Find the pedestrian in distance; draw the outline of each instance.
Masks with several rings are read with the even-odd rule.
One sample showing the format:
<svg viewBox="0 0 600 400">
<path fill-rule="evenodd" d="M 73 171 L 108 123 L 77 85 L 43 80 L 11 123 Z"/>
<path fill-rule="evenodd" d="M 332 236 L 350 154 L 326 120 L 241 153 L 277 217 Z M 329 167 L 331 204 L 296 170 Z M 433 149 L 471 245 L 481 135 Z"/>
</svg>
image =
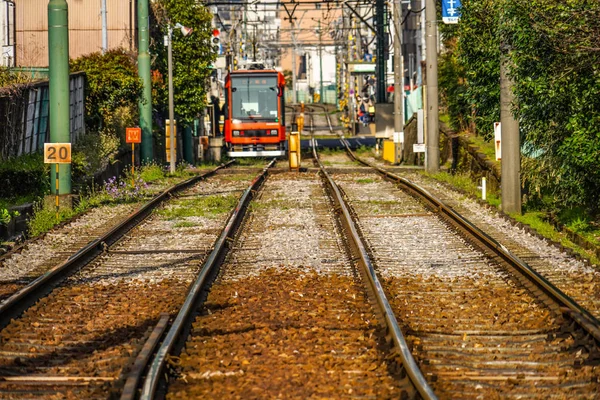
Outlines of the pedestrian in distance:
<svg viewBox="0 0 600 400">
<path fill-rule="evenodd" d="M 221 134 L 220 129 L 220 125 L 219 123 L 222 112 L 220 107 L 219 100 L 216 96 L 212 95 L 211 96 L 211 104 L 213 105 L 214 125 L 214 131 L 216 136 L 220 136 Z"/>
</svg>

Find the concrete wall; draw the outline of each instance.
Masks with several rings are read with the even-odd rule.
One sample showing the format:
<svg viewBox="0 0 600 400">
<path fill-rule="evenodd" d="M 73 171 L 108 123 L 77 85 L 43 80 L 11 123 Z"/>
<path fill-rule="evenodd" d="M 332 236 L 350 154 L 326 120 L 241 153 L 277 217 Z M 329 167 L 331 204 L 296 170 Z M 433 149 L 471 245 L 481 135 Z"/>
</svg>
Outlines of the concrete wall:
<svg viewBox="0 0 600 400">
<path fill-rule="evenodd" d="M 17 66 L 48 67 L 48 0 L 15 0 L 16 10 L 16 16 Z M 69 0 L 69 56 L 73 58 L 101 50 L 102 42 L 101 0 Z M 107 0 L 108 42 L 109 49 L 120 47 L 131 49 L 135 48 L 135 40 L 131 40 L 135 33 L 135 0 Z"/>
</svg>

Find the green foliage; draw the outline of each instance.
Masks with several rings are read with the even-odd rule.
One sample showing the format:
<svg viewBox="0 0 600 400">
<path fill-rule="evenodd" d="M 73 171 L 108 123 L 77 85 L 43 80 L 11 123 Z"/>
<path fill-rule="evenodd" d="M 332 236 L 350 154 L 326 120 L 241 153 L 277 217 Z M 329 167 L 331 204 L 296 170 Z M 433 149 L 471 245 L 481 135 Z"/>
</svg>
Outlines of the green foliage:
<svg viewBox="0 0 600 400">
<path fill-rule="evenodd" d="M 237 203 L 237 197 L 232 195 L 220 196 L 222 195 L 212 195 L 210 196 L 201 197 L 190 199 L 181 199 L 176 201 L 169 206 L 158 211 L 157 213 L 169 220 L 191 217 L 214 217 L 220 214 L 229 212 L 234 208 Z"/>
<path fill-rule="evenodd" d="M 72 72 L 84 71 L 87 77 L 86 98 L 86 119 L 88 130 L 114 135 L 123 133 L 117 129 L 137 119 L 136 114 L 138 100 L 141 94 L 142 84 L 137 72 L 135 54 L 126 52 L 123 48 L 107 51 L 103 56 L 99 51 L 71 61 L 70 68 Z"/>
<path fill-rule="evenodd" d="M 555 205 L 562 207 L 584 206 L 594 213 L 600 211 L 600 127 L 600 34 L 597 28 L 600 17 L 600 3 L 577 0 L 560 3 L 543 0 L 511 0 L 505 9 L 505 18 L 507 22 L 503 27 L 502 35 L 511 41 L 513 66 L 511 73 L 516 83 L 515 88 L 523 139 L 532 158 L 529 164 L 531 168 L 524 176 L 527 185 L 538 188 L 540 196 L 551 196 Z"/>
<path fill-rule="evenodd" d="M 168 74 L 167 49 L 163 44 L 163 38 L 167 33 L 167 26 L 170 20 L 172 27 L 177 23 L 193 29 L 192 34 L 184 38 L 179 30 L 173 30 L 173 75 L 174 97 L 176 119 L 184 125 L 196 118 L 206 104 L 206 84 L 211 72 L 210 65 L 215 59 L 215 54 L 210 50 L 212 35 L 211 21 L 213 17 L 202 4 L 193 0 L 159 0 L 152 3 L 153 18 L 154 22 L 151 29 L 152 43 L 151 53 L 158 55 L 153 67 L 153 102 L 163 115 L 168 115 Z"/>
<path fill-rule="evenodd" d="M 461 129 L 474 126 L 475 133 L 489 140 L 493 133 L 493 122 L 499 121 L 499 72 L 501 43 L 504 47 L 509 75 L 514 82 L 515 103 L 513 109 L 519 119 L 523 146 L 522 177 L 530 205 L 554 208 L 584 207 L 590 215 L 598 214 L 600 209 L 600 112 L 600 31 L 597 24 L 600 19 L 600 2 L 581 0 L 558 2 L 551 0 L 463 0 L 462 5 L 462 18 L 456 28 L 442 28 L 449 52 L 441 56 L 440 83 L 442 90 L 442 101 L 448 108 L 453 127 Z M 456 36 L 456 48 L 451 47 Z"/>
<path fill-rule="evenodd" d="M 46 208 L 41 204 L 34 209 L 34 213 L 28 222 L 28 232 L 30 237 L 35 237 L 47 232 L 53 228 L 57 224 L 73 217 L 77 213 L 77 209 L 70 209 L 64 208 L 60 210 L 58 220 L 57 219 L 55 208 Z"/>
<path fill-rule="evenodd" d="M 466 94 L 467 88 L 465 81 L 465 69 L 458 59 L 456 49 L 456 40 L 445 40 L 444 45 L 446 51 L 441 54 L 439 60 L 439 74 L 440 104 L 447 109 L 449 116 L 449 124 L 454 130 L 461 131 L 467 129 L 468 121 L 470 117 L 471 107 L 470 103 Z"/>
<path fill-rule="evenodd" d="M 13 70 L 7 67 L 0 66 L 0 88 L 4 88 L 10 86 L 21 84 L 24 84 L 32 82 L 32 79 L 30 74 L 25 73 L 18 71 Z"/>
<path fill-rule="evenodd" d="M 49 177 L 49 167 L 43 163 L 43 158 L 41 154 L 31 154 L 22 156 L 4 161 L 0 163 L 0 183 L 1 193 L 0 197 L 6 200 L 12 200 L 25 197 L 33 199 L 44 195 L 48 193 L 50 188 Z"/>
<path fill-rule="evenodd" d="M 159 180 L 165 177 L 164 171 L 160 165 L 154 163 L 144 165 L 140 168 L 139 173 L 140 177 L 146 182 L 151 182 Z"/>
<path fill-rule="evenodd" d="M 499 111 L 500 89 L 499 85 L 500 63 L 499 13 L 503 3 L 495 0 L 464 0 L 462 4 L 462 11 L 461 20 L 457 30 L 457 43 L 458 53 L 457 60 L 460 64 L 457 71 L 461 73 L 460 68 L 464 68 L 464 76 L 466 80 L 466 87 L 462 89 L 466 97 L 463 101 L 469 104 L 470 112 L 468 120 L 474 123 L 476 132 L 490 139 L 493 134 L 493 123 L 499 120 Z M 459 111 L 464 112 L 463 106 L 458 106 Z"/>
<path fill-rule="evenodd" d="M 10 222 L 11 218 L 10 212 L 6 209 L 0 209 L 0 225 L 6 225 Z"/>
</svg>

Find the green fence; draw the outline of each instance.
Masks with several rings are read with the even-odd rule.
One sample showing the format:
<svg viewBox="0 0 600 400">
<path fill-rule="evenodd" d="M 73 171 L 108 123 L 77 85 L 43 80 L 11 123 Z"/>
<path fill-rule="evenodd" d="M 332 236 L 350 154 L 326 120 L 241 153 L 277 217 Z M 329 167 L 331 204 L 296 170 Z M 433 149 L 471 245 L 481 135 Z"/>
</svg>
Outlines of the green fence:
<svg viewBox="0 0 600 400">
<path fill-rule="evenodd" d="M 3 122 L 0 126 L 0 160 L 6 159 L 43 150 L 44 143 L 49 141 L 49 81 L 41 81 L 31 84 L 19 85 L 0 96 L 0 117 Z M 70 81 L 70 138 L 72 143 L 76 143 L 79 138 L 85 133 L 84 112 L 85 114 L 85 73 L 71 74 Z"/>
</svg>

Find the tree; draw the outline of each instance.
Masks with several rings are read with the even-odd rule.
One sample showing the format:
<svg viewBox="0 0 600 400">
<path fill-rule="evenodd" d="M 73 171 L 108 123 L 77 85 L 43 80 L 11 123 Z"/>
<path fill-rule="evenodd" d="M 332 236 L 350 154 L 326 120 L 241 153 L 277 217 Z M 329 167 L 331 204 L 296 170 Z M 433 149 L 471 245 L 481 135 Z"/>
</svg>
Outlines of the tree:
<svg viewBox="0 0 600 400">
<path fill-rule="evenodd" d="M 177 23 L 193 29 L 193 33 L 185 38 L 177 29 L 173 33 L 173 77 L 175 112 L 176 118 L 185 125 L 197 117 L 206 105 L 206 96 L 207 80 L 211 72 L 211 63 L 215 60 L 216 54 L 210 50 L 210 41 L 212 37 L 211 21 L 212 16 L 204 6 L 194 0 L 159 0 L 152 3 L 152 16 L 153 20 L 151 34 L 152 38 L 151 52 L 158 55 L 153 66 L 153 102 L 155 106 L 163 115 L 167 115 L 168 105 L 168 80 L 167 49 L 163 43 L 163 38 L 167 33 L 168 23 L 173 26 Z"/>
</svg>

